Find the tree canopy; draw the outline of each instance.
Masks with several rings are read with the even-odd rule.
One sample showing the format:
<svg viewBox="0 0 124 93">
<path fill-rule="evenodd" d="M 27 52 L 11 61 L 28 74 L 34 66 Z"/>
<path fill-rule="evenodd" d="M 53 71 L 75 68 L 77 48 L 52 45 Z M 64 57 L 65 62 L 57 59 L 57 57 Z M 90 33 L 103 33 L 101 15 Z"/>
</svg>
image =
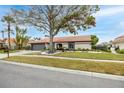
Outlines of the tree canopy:
<svg viewBox="0 0 124 93">
<path fill-rule="evenodd" d="M 50 39 L 50 50 L 53 51 L 53 40 L 54 36 L 58 34 L 60 31 L 65 32 L 67 31 L 71 33 L 75 34 L 79 33 L 76 31 L 81 30 L 85 30 L 95 26 L 96 25 L 95 18 L 93 15 L 95 13 L 98 11 L 99 11 L 99 7 L 94 5 L 80 5 L 82 6 L 76 5 L 69 6 L 63 5 L 48 5 L 40 6 L 42 5 L 38 5 L 36 6 L 30 6 L 30 9 L 28 10 L 18 10 L 14 9 L 12 10 L 15 17 L 17 18 L 18 22 L 23 23 L 27 23 L 32 26 L 33 26 L 40 31 L 43 31 L 47 33 Z"/>
<path fill-rule="evenodd" d="M 96 35 L 91 35 L 92 44 L 91 42 L 92 46 L 92 48 L 95 47 L 96 44 L 98 43 L 99 39 Z"/>
</svg>

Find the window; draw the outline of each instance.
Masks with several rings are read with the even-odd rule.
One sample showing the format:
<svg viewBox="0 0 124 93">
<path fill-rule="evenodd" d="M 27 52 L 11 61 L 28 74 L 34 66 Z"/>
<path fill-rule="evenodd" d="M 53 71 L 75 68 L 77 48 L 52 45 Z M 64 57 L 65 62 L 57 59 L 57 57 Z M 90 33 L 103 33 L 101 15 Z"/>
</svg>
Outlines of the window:
<svg viewBox="0 0 124 93">
<path fill-rule="evenodd" d="M 69 50 L 74 50 L 75 48 L 75 43 L 73 42 L 69 42 L 68 45 Z"/>
</svg>

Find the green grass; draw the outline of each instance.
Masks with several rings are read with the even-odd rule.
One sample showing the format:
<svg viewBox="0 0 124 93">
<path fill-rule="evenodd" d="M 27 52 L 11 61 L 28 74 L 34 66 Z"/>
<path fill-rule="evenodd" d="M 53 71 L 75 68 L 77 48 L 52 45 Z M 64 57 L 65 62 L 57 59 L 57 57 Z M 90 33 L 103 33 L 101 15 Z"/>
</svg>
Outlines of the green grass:
<svg viewBox="0 0 124 93">
<path fill-rule="evenodd" d="M 0 53 L 4 53 L 4 51 L 0 50 Z"/>
<path fill-rule="evenodd" d="M 6 58 L 5 60 L 18 62 L 32 64 L 40 65 L 49 66 L 62 68 L 71 69 L 78 70 L 87 71 L 94 72 L 105 73 L 109 74 L 122 75 L 124 76 L 124 63 L 117 63 L 107 62 L 109 63 L 105 62 L 90 62 L 86 61 L 72 60 L 56 59 L 49 58 L 37 57 L 31 57 L 17 56 L 13 56 L 15 57 Z"/>
<path fill-rule="evenodd" d="M 14 53 L 20 51 L 18 50 L 10 50 L 10 53 Z M 4 50 L 0 50 L 0 54 L 5 54 Z"/>
<path fill-rule="evenodd" d="M 120 54 L 104 53 L 94 53 L 80 52 L 62 52 L 64 53 L 55 54 L 54 56 L 66 57 L 75 58 L 80 58 L 91 59 L 95 59 L 108 60 L 120 60 L 124 61 L 124 55 Z"/>
</svg>

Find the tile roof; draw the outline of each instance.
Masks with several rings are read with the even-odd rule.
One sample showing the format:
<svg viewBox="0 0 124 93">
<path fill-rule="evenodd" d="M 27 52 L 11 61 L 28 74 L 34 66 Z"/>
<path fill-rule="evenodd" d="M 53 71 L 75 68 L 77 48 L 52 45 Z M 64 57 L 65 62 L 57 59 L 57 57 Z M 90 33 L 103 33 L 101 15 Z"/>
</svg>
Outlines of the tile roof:
<svg viewBox="0 0 124 93">
<path fill-rule="evenodd" d="M 7 38 L 3 39 L 5 40 L 0 39 L 0 43 L 3 43 L 3 41 L 6 43 L 8 43 L 9 39 Z M 15 39 L 14 38 L 10 38 L 10 43 L 12 43 L 10 44 L 15 43 Z"/>
<path fill-rule="evenodd" d="M 119 43 L 124 42 L 124 35 L 116 38 L 115 39 L 113 42 L 114 43 Z"/>
<path fill-rule="evenodd" d="M 0 39 L 0 43 L 3 43 L 2 39 Z"/>
<path fill-rule="evenodd" d="M 10 43 L 12 43 L 10 44 L 15 43 L 15 39 L 14 38 L 10 38 Z M 5 38 L 5 42 L 8 43 L 9 41 L 8 37 L 6 40 Z"/>
<path fill-rule="evenodd" d="M 59 37 L 54 37 L 53 42 L 59 43 L 70 42 L 91 42 L 91 36 L 90 35 L 88 36 L 73 36 Z M 49 43 L 49 38 L 48 37 L 40 40 L 34 41 L 29 41 L 30 44 L 35 43 Z"/>
</svg>

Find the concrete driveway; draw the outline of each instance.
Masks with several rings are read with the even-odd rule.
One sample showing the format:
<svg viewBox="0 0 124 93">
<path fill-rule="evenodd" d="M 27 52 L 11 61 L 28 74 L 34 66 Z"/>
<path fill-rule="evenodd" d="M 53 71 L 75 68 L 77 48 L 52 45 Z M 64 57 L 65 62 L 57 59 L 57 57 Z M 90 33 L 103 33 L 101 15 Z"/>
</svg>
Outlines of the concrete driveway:
<svg viewBox="0 0 124 93">
<path fill-rule="evenodd" d="M 35 51 L 25 50 L 21 50 L 21 51 L 13 53 L 10 53 L 10 56 L 16 56 L 23 55 L 29 53 L 33 53 L 38 51 Z M 5 54 L 0 54 L 0 59 L 2 59 L 7 57 L 7 53 L 3 53 Z"/>
<path fill-rule="evenodd" d="M 63 72 L 59 71 L 55 71 L 47 69 L 42 69 L 29 67 L 23 66 L 7 63 L 1 60 L 0 61 L 0 87 L 3 88 L 56 88 L 54 87 L 61 88 L 73 88 L 71 87 L 80 88 L 89 88 L 89 87 L 93 88 L 102 87 L 106 88 L 111 87 L 116 87 L 121 88 L 119 87 L 124 87 L 124 81 L 101 78 L 91 76 L 83 75 L 76 74 Z"/>
</svg>

